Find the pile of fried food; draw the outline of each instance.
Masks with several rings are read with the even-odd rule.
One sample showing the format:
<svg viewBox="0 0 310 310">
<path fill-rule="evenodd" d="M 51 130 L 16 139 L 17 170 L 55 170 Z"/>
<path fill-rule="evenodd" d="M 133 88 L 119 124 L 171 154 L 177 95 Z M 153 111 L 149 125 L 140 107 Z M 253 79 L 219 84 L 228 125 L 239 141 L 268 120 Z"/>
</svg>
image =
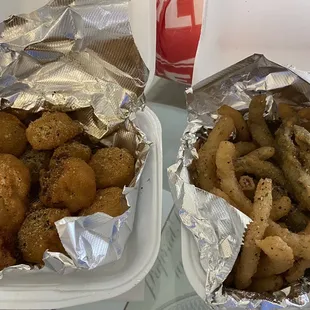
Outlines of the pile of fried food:
<svg viewBox="0 0 310 310">
<path fill-rule="evenodd" d="M 103 212 L 113 217 L 123 214 L 127 209 L 127 203 L 122 194 L 122 188 L 130 184 L 134 177 L 135 171 L 135 160 L 128 150 L 115 147 L 104 148 L 100 145 L 92 143 L 83 130 L 80 124 L 70 118 L 66 113 L 58 112 L 46 112 L 39 116 L 30 117 L 26 111 L 11 110 L 7 112 L 0 112 L 0 269 L 19 263 L 42 264 L 43 255 L 46 250 L 65 253 L 56 229 L 55 222 L 67 216 L 86 216 L 99 212 Z"/>
<path fill-rule="evenodd" d="M 268 122 L 263 118 L 266 106 L 266 95 L 259 95 L 252 98 L 249 109 L 247 122 L 240 112 L 228 106 L 222 105 L 218 111 L 220 117 L 207 139 L 198 149 L 199 158 L 195 162 L 193 166 L 195 172 L 193 179 L 195 185 L 224 199 L 232 206 L 249 216 L 253 220 L 248 226 L 244 236 L 244 242 L 233 270 L 226 280 L 225 285 L 229 287 L 255 292 L 274 292 L 302 278 L 310 265 L 310 131 L 310 107 L 299 108 L 283 103 L 278 105 L 279 122 Z"/>
</svg>

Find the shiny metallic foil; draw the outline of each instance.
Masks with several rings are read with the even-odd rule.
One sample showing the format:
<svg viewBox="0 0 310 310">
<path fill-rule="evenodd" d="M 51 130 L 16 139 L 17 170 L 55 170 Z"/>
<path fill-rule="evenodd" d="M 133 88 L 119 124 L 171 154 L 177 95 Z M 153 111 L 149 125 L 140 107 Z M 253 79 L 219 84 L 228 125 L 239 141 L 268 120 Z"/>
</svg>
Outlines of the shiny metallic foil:
<svg viewBox="0 0 310 310">
<path fill-rule="evenodd" d="M 127 240 L 133 228 L 140 176 L 146 161 L 150 145 L 145 136 L 133 123 L 134 112 L 144 105 L 143 93 L 148 77 L 148 71 L 133 40 L 128 15 L 128 0 L 56 0 L 28 15 L 13 16 L 0 24 L 0 110 L 11 108 L 36 112 L 46 110 L 72 112 L 70 116 L 79 121 L 91 139 L 106 146 L 115 146 L 127 148 L 136 158 L 136 171 L 134 181 L 123 191 L 130 209 L 116 219 L 102 213 L 86 217 L 63 219 L 56 223 L 57 229 L 64 247 L 71 258 L 59 253 L 46 252 L 44 258 L 45 264 L 44 271 L 49 270 L 64 274 L 80 269 L 92 269 L 117 260 L 121 257 Z M 0 277 L 9 272 L 38 272 L 37 268 L 23 265 L 7 268 L 1 272 Z"/>
<path fill-rule="evenodd" d="M 277 103 L 284 102 L 294 106 L 310 106 L 310 76 L 307 72 L 298 71 L 291 67 L 286 68 L 270 61 L 261 55 L 253 55 L 195 85 L 186 92 L 188 108 L 188 125 L 183 135 L 177 163 L 168 169 L 168 173 L 171 191 L 181 219 L 186 228 L 190 230 L 197 244 L 200 255 L 200 262 L 206 274 L 205 290 L 206 294 L 205 302 L 212 308 L 217 309 L 237 308 L 242 309 L 271 309 L 284 307 L 291 309 L 297 307 L 310 306 L 310 278 L 306 278 L 291 286 L 273 294 L 259 294 L 225 288 L 222 284 L 232 269 L 242 245 L 244 232 L 247 225 L 251 220 L 245 215 L 231 206 L 224 200 L 192 185 L 193 170 L 191 166 L 193 160 L 198 158 L 196 147 L 198 140 L 208 135 L 208 129 L 212 129 L 215 121 L 218 117 L 217 110 L 223 103 L 243 112 L 246 118 L 251 98 L 261 92 L 267 93 L 267 105 L 265 113 L 266 120 L 278 120 Z"/>
</svg>

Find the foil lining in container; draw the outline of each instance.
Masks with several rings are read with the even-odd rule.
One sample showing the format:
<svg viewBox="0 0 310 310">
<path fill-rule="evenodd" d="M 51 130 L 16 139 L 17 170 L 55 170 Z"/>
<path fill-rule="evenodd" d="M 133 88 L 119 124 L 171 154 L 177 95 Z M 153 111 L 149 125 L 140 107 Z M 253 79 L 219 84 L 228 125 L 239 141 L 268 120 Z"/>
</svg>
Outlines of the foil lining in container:
<svg viewBox="0 0 310 310">
<path fill-rule="evenodd" d="M 71 117 L 79 121 L 90 138 L 105 146 L 115 146 L 128 149 L 136 157 L 135 177 L 129 186 L 124 188 L 123 192 L 130 207 L 124 214 L 116 218 L 100 213 L 85 217 L 65 218 L 55 224 L 64 247 L 71 258 L 59 253 L 46 252 L 44 258 L 45 266 L 42 271 L 51 270 L 63 274 L 82 269 L 92 269 L 117 260 L 121 257 L 127 240 L 133 228 L 140 176 L 146 161 L 150 146 L 143 132 L 136 127 L 132 121 L 136 110 L 144 106 L 143 93 L 148 77 L 148 71 L 134 42 L 130 27 L 127 0 L 52 0 L 49 4 L 30 14 L 11 17 L 0 24 L 0 110 L 12 108 L 33 113 L 46 110 L 70 112 Z M 1 276 L 11 272 L 25 273 L 38 272 L 38 268 L 26 265 L 8 267 L 1 272 Z"/>
<path fill-rule="evenodd" d="M 197 244 L 200 255 L 200 263 L 206 274 L 205 290 L 206 296 L 205 301 L 211 308 L 218 309 L 234 308 L 245 309 L 257 309 L 292 308 L 309 306 L 310 286 L 310 278 L 305 277 L 299 282 L 272 294 L 261 294 L 242 291 L 224 287 L 223 282 L 232 270 L 243 241 L 243 236 L 246 226 L 252 220 L 230 205 L 224 200 L 192 185 L 192 176 L 191 165 L 193 160 L 199 158 L 196 150 L 197 142 L 202 138 L 208 136 L 208 130 L 213 128 L 215 121 L 218 117 L 217 110 L 221 105 L 226 104 L 246 114 L 252 97 L 262 91 L 267 93 L 267 102 L 265 114 L 265 118 L 271 120 L 278 120 L 276 107 L 278 100 L 286 100 L 290 105 L 301 106 L 310 106 L 310 77 L 308 73 L 296 70 L 292 67 L 286 68 L 268 60 L 262 55 L 253 55 L 226 69 L 200 82 L 186 91 L 188 110 L 188 124 L 183 135 L 177 163 L 168 168 L 168 175 L 172 194 L 181 219 L 183 224 L 192 234 Z"/>
</svg>

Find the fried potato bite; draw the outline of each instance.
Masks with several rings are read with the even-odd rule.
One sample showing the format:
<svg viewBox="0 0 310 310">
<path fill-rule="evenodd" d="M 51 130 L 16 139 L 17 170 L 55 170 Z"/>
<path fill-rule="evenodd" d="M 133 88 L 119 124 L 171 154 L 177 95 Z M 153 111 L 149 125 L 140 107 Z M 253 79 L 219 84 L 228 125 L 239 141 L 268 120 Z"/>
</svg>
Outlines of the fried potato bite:
<svg viewBox="0 0 310 310">
<path fill-rule="evenodd" d="M 267 255 L 260 258 L 260 259 L 255 277 L 259 278 L 263 278 L 283 273 L 292 267 L 294 263 L 294 256 L 293 251 L 281 238 L 277 236 L 269 237 L 262 240 L 257 240 L 256 243 L 259 248 Z"/>
<path fill-rule="evenodd" d="M 243 192 L 241 187 L 236 177 L 235 172 L 234 164 L 233 164 L 236 154 L 235 147 L 233 143 L 226 141 L 222 141 L 219 145 L 216 155 L 216 159 L 217 175 L 220 181 L 220 186 L 222 191 L 231 198 L 239 210 L 249 216 L 251 215 L 252 211 L 252 202 L 247 198 Z"/>
<path fill-rule="evenodd" d="M 55 165 L 60 161 L 64 159 L 66 159 L 70 157 L 79 158 L 85 161 L 85 162 L 89 162 L 90 159 L 92 154 L 90 147 L 87 146 L 76 141 L 75 141 L 64 144 L 56 149 L 55 150 L 51 159 L 50 164 L 51 167 Z"/>
<path fill-rule="evenodd" d="M 269 178 L 279 185 L 284 186 L 286 182 L 283 173 L 280 169 L 270 162 L 259 159 L 258 154 L 262 157 L 264 156 L 258 152 L 263 148 L 256 150 L 249 154 L 244 156 L 237 159 L 235 163 L 235 167 L 236 173 L 243 174 L 252 174 L 259 178 Z M 273 153 L 270 153 L 264 157 L 271 155 Z M 271 149 L 273 148 L 268 148 Z"/>
<path fill-rule="evenodd" d="M 302 208 L 310 210 L 310 177 L 302 166 L 298 159 L 298 151 L 292 139 L 293 132 L 293 128 L 295 121 L 294 119 L 289 119 L 291 120 L 284 121 L 276 133 L 276 150 L 279 157 L 279 163 L 285 176 L 291 187 L 294 194 L 295 198 L 300 204 Z"/>
<path fill-rule="evenodd" d="M 274 275 L 266 278 L 261 278 L 255 279 L 253 280 L 251 286 L 249 287 L 249 291 L 261 293 L 266 292 L 274 292 L 278 291 L 283 287 L 284 281 L 281 275 Z"/>
<path fill-rule="evenodd" d="M 55 222 L 65 217 L 70 215 L 69 211 L 65 209 L 64 210 L 56 209 L 45 209 L 43 210 L 39 210 L 28 215 L 25 220 L 18 234 L 18 239 L 19 247 L 22 253 L 23 258 L 26 262 L 39 264 L 42 263 L 43 255 L 46 250 L 64 253 L 65 251 L 62 245 L 56 229 Z"/>
<path fill-rule="evenodd" d="M 198 183 L 200 187 L 204 190 L 209 191 L 214 187 L 218 187 L 218 181 L 216 173 L 216 157 L 217 151 L 221 142 L 229 139 L 235 128 L 233 120 L 227 116 L 222 116 L 219 120 L 215 125 L 213 129 L 210 133 L 207 140 L 202 147 L 198 151 L 199 158 L 196 162 L 196 166 L 198 175 Z"/>
<path fill-rule="evenodd" d="M 288 214 L 292 208 L 292 206 L 290 198 L 286 196 L 284 196 L 277 200 L 273 200 L 273 204 L 271 212 L 270 217 L 272 220 L 277 221 L 287 215 L 289 215 Z"/>
<path fill-rule="evenodd" d="M 40 198 L 44 205 L 51 207 L 62 208 L 68 208 L 71 213 L 75 213 L 82 209 L 90 206 L 94 201 L 96 193 L 96 185 L 95 174 L 91 167 L 82 160 L 78 158 L 69 158 L 62 161 L 55 167 L 41 173 L 40 183 L 41 187 Z"/>
<path fill-rule="evenodd" d="M 267 229 L 266 230 L 266 236 L 278 236 L 282 238 L 288 245 L 288 246 L 292 248 L 294 255 L 294 256 L 310 260 L 310 235 L 300 235 L 292 232 L 285 228 L 283 228 L 278 224 L 271 220 L 269 220 L 269 225 Z"/>
<path fill-rule="evenodd" d="M 243 116 L 240 111 L 236 110 L 235 109 L 231 107 L 226 105 L 222 105 L 218 110 L 218 114 L 223 116 L 224 115 L 228 116 L 232 118 L 237 132 L 237 139 L 241 141 L 249 141 L 250 139 L 250 132 L 249 132 L 247 124 L 243 117 Z"/>
<path fill-rule="evenodd" d="M 22 224 L 25 217 L 26 210 L 25 205 L 23 201 L 17 197 L 13 196 L 9 197 L 5 196 L 0 196 L 0 227 L 1 231 L 6 233 L 11 234 L 17 233 Z"/>
<path fill-rule="evenodd" d="M 253 220 L 248 226 L 248 228 L 245 234 L 243 247 L 241 251 L 240 260 L 238 264 L 235 279 L 235 284 L 238 289 L 245 289 L 249 287 L 252 281 L 252 277 L 256 273 L 261 251 L 256 242 L 263 239 L 265 231 L 268 226 L 268 218 L 269 218 L 272 206 L 272 181 L 269 179 L 261 179 L 258 183 L 254 199 L 253 210 L 252 216 Z"/>
<path fill-rule="evenodd" d="M 76 122 L 71 119 L 67 114 L 60 112 L 46 112 L 38 119 L 31 123 L 28 127 L 26 131 L 26 135 L 29 142 L 35 150 L 50 150 L 55 148 L 63 144 L 69 140 L 73 138 L 82 132 L 82 127 Z"/>
<path fill-rule="evenodd" d="M 235 207 L 236 207 L 236 205 L 232 199 L 224 192 L 220 189 L 214 187 L 210 192 L 211 193 L 225 200 L 231 205 Z"/>
<path fill-rule="evenodd" d="M 260 95 L 254 97 L 251 102 L 249 108 L 249 125 L 250 131 L 254 141 L 261 146 L 274 146 L 274 140 L 272 135 L 270 131 L 264 118 L 264 114 L 266 105 L 266 95 Z"/>
<path fill-rule="evenodd" d="M 48 168 L 51 156 L 51 153 L 48 151 L 38 151 L 31 149 L 29 149 L 21 156 L 21 160 L 29 170 L 31 175 L 31 182 L 33 183 L 37 183 L 39 182 L 40 174 L 40 170 Z"/>
<path fill-rule="evenodd" d="M 91 215 L 98 212 L 102 212 L 111 216 L 112 217 L 116 217 L 122 215 L 128 208 L 126 201 L 122 193 L 122 188 L 113 187 L 97 191 L 96 197 L 94 203 L 90 207 L 85 209 L 81 211 L 80 216 L 86 216 Z"/>
<path fill-rule="evenodd" d="M 4 112 L 0 112 L 0 153 L 11 154 L 18 157 L 23 153 L 26 148 L 27 144 L 27 140 L 25 131 L 25 127 L 18 118 L 13 115 Z"/>
<path fill-rule="evenodd" d="M 12 155 L 8 154 L 0 154 L 0 195 L 10 197 L 14 196 L 24 200 L 27 196 L 30 188 L 31 179 L 29 169 L 25 166 L 23 162 Z"/>
<path fill-rule="evenodd" d="M 126 149 L 122 149 L 115 147 L 110 148 L 104 148 L 99 150 L 93 155 L 89 164 L 95 172 L 97 185 L 98 188 L 102 189 L 110 187 L 116 187 L 123 188 L 124 186 L 128 186 L 133 179 L 135 174 L 135 159 Z"/>
<path fill-rule="evenodd" d="M 288 283 L 292 283 L 299 280 L 300 279 L 304 276 L 306 270 L 310 268 L 310 260 L 303 259 L 299 259 L 301 260 L 296 261 L 293 267 L 290 269 L 289 270 L 286 275 L 285 278 Z"/>
<path fill-rule="evenodd" d="M 236 158 L 246 155 L 251 152 L 254 151 L 257 147 L 254 143 L 250 142 L 237 142 L 236 144 L 235 142 L 236 154 Z"/>
</svg>

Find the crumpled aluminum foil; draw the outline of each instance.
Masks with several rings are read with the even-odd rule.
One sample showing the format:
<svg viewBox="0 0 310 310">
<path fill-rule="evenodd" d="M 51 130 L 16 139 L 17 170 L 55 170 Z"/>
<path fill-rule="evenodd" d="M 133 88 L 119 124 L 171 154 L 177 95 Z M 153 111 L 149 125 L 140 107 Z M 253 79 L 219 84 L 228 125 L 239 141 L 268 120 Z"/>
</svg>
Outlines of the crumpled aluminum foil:
<svg viewBox="0 0 310 310">
<path fill-rule="evenodd" d="M 224 103 L 246 114 L 252 97 L 262 91 L 267 93 L 267 105 L 265 113 L 266 119 L 277 120 L 277 102 L 283 102 L 300 106 L 310 106 L 310 73 L 296 70 L 292 67 L 285 68 L 267 59 L 261 55 L 253 55 L 201 82 L 186 91 L 188 110 L 188 125 L 183 135 L 182 142 L 178 156 L 178 161 L 168 169 L 168 174 L 171 191 L 181 219 L 186 228 L 190 230 L 197 244 L 200 255 L 200 262 L 206 274 L 205 290 L 206 294 L 205 302 L 212 308 L 217 309 L 235 308 L 244 309 L 271 309 L 284 307 L 289 309 L 299 307 L 310 306 L 310 278 L 305 277 L 302 281 L 273 294 L 259 294 L 225 288 L 223 282 L 231 271 L 242 245 L 244 232 L 247 225 L 251 220 L 245 215 L 231 206 L 224 200 L 192 185 L 193 172 L 191 166 L 193 160 L 198 158 L 196 147 L 198 140 L 207 136 L 207 130 L 213 128 L 217 116 L 217 109 Z"/>
<path fill-rule="evenodd" d="M 46 252 L 44 258 L 45 266 L 42 271 L 50 270 L 63 274 L 82 269 L 92 269 L 117 260 L 121 257 L 127 240 L 133 228 L 140 176 L 146 161 L 150 146 L 143 132 L 133 124 L 134 112 L 144 105 L 143 93 L 148 77 L 148 72 L 134 42 L 130 27 L 128 11 L 128 0 L 52 0 L 49 4 L 30 14 L 11 17 L 0 24 L 0 110 L 11 108 L 32 112 L 51 110 L 70 112 L 71 117 L 79 121 L 91 139 L 107 146 L 115 146 L 127 148 L 136 158 L 136 174 L 129 187 L 124 188 L 123 192 L 130 207 L 128 211 L 116 218 L 100 213 L 85 217 L 65 218 L 55 224 L 64 247 L 71 258 L 59 253 Z M 27 273 L 41 271 L 26 265 L 8 267 L 0 273 L 0 277 L 11 272 Z"/>
</svg>

